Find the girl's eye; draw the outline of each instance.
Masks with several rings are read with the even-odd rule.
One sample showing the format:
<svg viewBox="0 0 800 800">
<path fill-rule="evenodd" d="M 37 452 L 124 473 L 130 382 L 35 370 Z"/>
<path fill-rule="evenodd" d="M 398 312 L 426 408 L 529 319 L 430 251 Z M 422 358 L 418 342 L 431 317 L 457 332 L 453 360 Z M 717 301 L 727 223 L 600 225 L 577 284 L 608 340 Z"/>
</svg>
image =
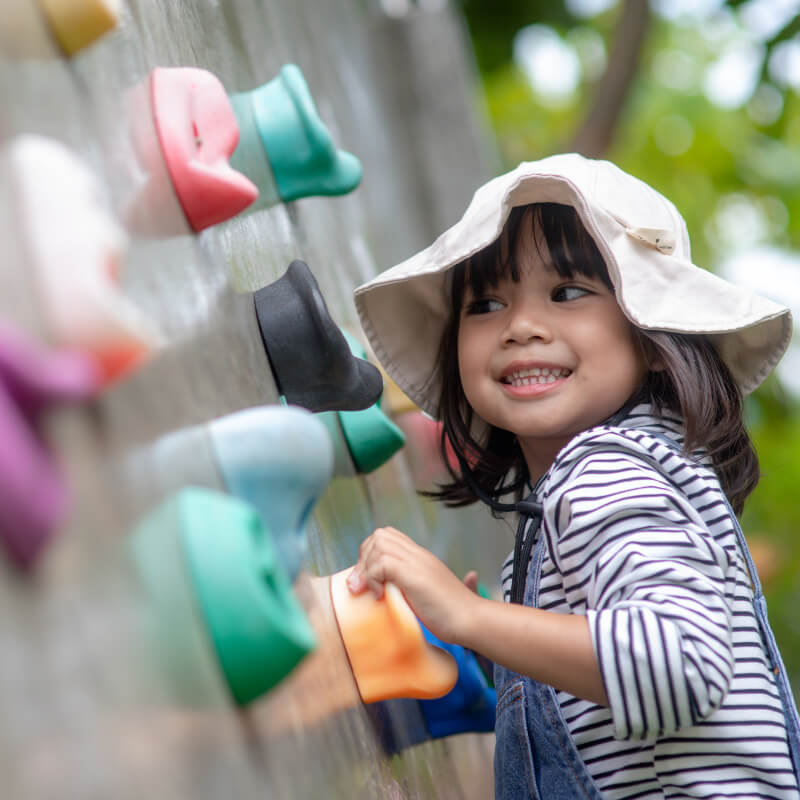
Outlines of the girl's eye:
<svg viewBox="0 0 800 800">
<path fill-rule="evenodd" d="M 577 299 L 586 295 L 591 294 L 590 290 L 579 286 L 572 285 L 560 286 L 553 292 L 552 299 L 556 302 L 563 302 Z"/>
<path fill-rule="evenodd" d="M 497 300 L 489 298 L 480 298 L 470 302 L 466 308 L 466 314 L 471 315 L 486 314 L 495 311 L 501 310 L 503 307 L 503 303 Z"/>
</svg>

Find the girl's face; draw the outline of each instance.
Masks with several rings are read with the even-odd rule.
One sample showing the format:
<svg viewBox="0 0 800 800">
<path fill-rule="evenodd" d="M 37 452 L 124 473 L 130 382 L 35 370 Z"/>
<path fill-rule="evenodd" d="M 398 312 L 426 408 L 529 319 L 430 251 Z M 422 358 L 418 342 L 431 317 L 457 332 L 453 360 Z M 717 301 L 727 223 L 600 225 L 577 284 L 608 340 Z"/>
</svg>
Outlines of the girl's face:
<svg viewBox="0 0 800 800">
<path fill-rule="evenodd" d="M 545 472 L 560 449 L 575 435 L 599 423 L 618 410 L 641 384 L 647 371 L 646 360 L 634 337 L 633 327 L 620 309 L 613 294 L 601 278 L 580 275 L 565 279 L 556 271 L 541 236 L 538 247 L 531 233 L 522 233 L 514 256 L 521 276 L 517 283 L 510 276 L 501 278 L 496 286 L 488 286 L 482 296 L 474 296 L 468 281 L 458 329 L 458 361 L 463 392 L 474 411 L 488 423 L 516 434 L 533 480 Z"/>
</svg>

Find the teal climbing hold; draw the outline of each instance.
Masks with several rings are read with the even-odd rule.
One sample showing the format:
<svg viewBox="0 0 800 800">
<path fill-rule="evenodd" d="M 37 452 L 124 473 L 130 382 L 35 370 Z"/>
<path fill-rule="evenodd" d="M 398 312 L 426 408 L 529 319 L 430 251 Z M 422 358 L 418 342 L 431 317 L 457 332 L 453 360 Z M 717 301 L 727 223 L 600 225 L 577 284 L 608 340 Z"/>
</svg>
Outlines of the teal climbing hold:
<svg viewBox="0 0 800 800">
<path fill-rule="evenodd" d="M 316 644 L 316 638 L 301 606 L 294 596 L 288 579 L 277 559 L 270 535 L 257 511 L 238 499 L 202 490 L 186 490 L 183 536 L 189 567 L 223 671 L 234 698 L 239 705 L 249 703 L 268 691 L 284 678 Z"/>
<path fill-rule="evenodd" d="M 187 488 L 175 494 L 147 516 L 134 533 L 133 546 L 136 562 L 153 601 L 155 618 L 172 636 L 160 635 L 158 645 L 169 652 L 163 661 L 183 670 L 183 681 L 192 684 L 194 664 L 186 651 L 190 643 L 185 631 L 193 626 L 191 617 L 199 614 L 235 703 L 246 704 L 265 694 L 289 674 L 316 645 L 316 636 L 275 553 L 271 535 L 258 511 L 242 500 L 207 489 Z"/>
<path fill-rule="evenodd" d="M 240 126 L 240 143 L 231 161 L 235 168 L 244 170 L 261 187 L 260 181 L 267 183 L 265 198 L 274 197 L 265 165 L 268 161 L 279 198 L 286 202 L 309 196 L 322 195 L 341 195 L 351 191 L 361 182 L 362 164 L 354 155 L 335 147 L 330 133 L 320 117 L 302 72 L 295 64 L 286 64 L 274 79 L 253 91 L 232 95 L 231 101 Z M 256 140 L 260 140 L 266 162 L 259 151 Z M 263 198 L 259 206 L 270 201 Z"/>
</svg>

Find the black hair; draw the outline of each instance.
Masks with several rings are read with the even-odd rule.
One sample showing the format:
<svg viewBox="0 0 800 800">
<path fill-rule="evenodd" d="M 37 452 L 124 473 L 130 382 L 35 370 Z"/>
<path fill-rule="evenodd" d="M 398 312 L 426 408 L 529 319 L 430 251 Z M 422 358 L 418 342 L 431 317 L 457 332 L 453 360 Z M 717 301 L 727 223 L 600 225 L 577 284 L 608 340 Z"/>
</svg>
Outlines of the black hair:
<svg viewBox="0 0 800 800">
<path fill-rule="evenodd" d="M 438 410 L 442 421 L 441 449 L 451 480 L 424 494 L 454 507 L 475 503 L 481 493 L 496 502 L 508 494 L 520 500 L 530 476 L 516 435 L 490 425 L 484 441 L 476 441 L 472 434 L 474 414 L 464 395 L 459 374 L 457 347 L 460 315 L 467 288 L 477 298 L 506 277 L 520 281 L 520 268 L 515 258 L 523 231 L 529 231 L 537 248 L 545 241 L 551 265 L 561 277 L 572 278 L 577 274 L 602 281 L 613 293 L 614 289 L 603 258 L 573 207 L 554 203 L 538 203 L 512 208 L 502 234 L 495 242 L 453 268 L 450 290 L 450 317 L 442 336 L 437 363 L 442 379 Z M 650 402 L 657 413 L 672 412 L 680 415 L 685 425 L 684 452 L 691 454 L 701 448 L 711 459 L 725 493 L 736 514 L 741 513 L 745 500 L 758 482 L 759 468 L 755 450 L 743 423 L 742 394 L 709 337 L 661 331 L 651 331 L 634 327 L 634 338 L 649 365 L 653 365 L 629 402 Z M 462 469 L 456 469 L 447 456 L 448 442 L 456 454 Z"/>
</svg>

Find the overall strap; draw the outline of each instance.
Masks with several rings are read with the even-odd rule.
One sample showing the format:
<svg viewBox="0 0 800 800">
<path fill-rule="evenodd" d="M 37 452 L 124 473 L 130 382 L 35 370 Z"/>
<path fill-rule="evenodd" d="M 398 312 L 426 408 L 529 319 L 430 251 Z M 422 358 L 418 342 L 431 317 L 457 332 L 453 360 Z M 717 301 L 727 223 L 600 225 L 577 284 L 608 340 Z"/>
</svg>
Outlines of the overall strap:
<svg viewBox="0 0 800 800">
<path fill-rule="evenodd" d="M 542 505 L 535 500 L 535 491 L 525 500 L 516 505 L 520 515 L 515 540 L 510 601 L 512 603 L 523 604 L 527 572 L 532 549 L 537 537 L 542 518 Z"/>
</svg>

